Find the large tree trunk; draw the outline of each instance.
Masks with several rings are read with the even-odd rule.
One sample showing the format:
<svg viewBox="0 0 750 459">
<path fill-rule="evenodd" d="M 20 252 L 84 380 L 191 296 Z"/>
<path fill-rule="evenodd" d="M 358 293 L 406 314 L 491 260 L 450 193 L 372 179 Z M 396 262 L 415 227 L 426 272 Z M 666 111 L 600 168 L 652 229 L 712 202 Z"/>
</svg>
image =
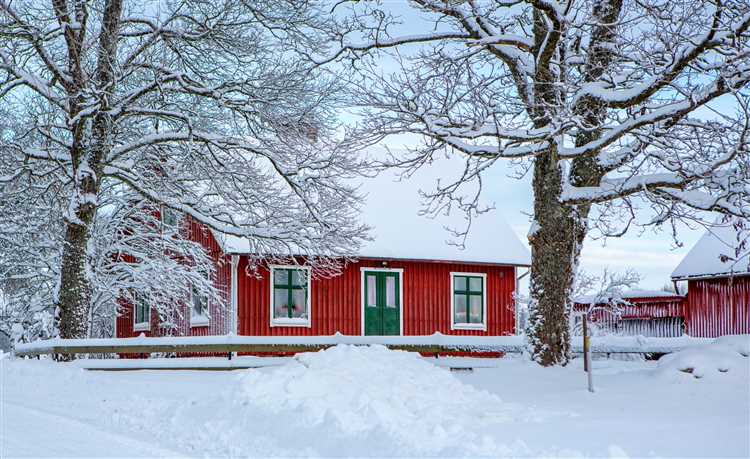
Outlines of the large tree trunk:
<svg viewBox="0 0 750 459">
<path fill-rule="evenodd" d="M 86 255 L 89 236 L 89 222 L 70 222 L 66 223 L 65 239 L 62 257 L 61 273 L 57 309 L 58 329 L 60 338 L 85 338 L 88 334 L 88 320 L 91 296 L 91 287 L 86 272 Z"/>
<path fill-rule="evenodd" d="M 531 298 L 529 327 L 527 331 L 532 347 L 533 358 L 542 365 L 567 364 L 569 357 L 570 344 L 569 327 L 569 317 L 574 279 L 582 246 L 588 230 L 587 223 L 591 205 L 569 206 L 561 204 L 562 180 L 562 171 L 554 148 L 548 154 L 536 156 L 533 183 L 535 197 L 534 206 L 535 222 L 528 238 L 533 252 L 530 282 Z M 613 57 L 612 45 L 618 19 L 622 6 L 622 0 L 601 0 L 593 4 L 592 16 L 597 19 L 597 26 L 592 35 L 585 75 L 586 81 L 595 81 L 610 67 Z M 577 158 L 572 161 L 569 180 L 574 186 L 597 186 L 607 171 L 599 165 L 595 156 Z M 601 126 L 606 115 L 606 107 L 590 98 L 583 98 L 573 110 L 589 126 Z M 537 96 L 553 105 L 555 99 L 552 90 L 551 78 L 542 73 L 537 76 L 546 84 L 538 85 Z M 600 129 L 583 130 L 576 135 L 576 145 L 581 146 L 601 136 Z M 537 20 L 535 26 L 540 29 L 546 27 L 544 23 Z M 545 119 L 537 114 L 537 121 Z"/>
<path fill-rule="evenodd" d="M 576 267 L 581 247 L 582 238 L 585 234 L 585 219 L 581 219 L 576 209 L 560 204 L 562 171 L 554 153 L 546 155 L 539 155 L 535 162 L 533 183 L 535 198 L 534 206 L 535 220 L 529 238 L 532 251 L 532 262 L 530 280 L 530 288 L 531 298 L 529 328 L 527 332 L 532 346 L 532 356 L 534 360 L 543 365 L 567 364 L 569 357 L 570 344 L 568 319 L 570 308 L 570 300 Z"/>
</svg>

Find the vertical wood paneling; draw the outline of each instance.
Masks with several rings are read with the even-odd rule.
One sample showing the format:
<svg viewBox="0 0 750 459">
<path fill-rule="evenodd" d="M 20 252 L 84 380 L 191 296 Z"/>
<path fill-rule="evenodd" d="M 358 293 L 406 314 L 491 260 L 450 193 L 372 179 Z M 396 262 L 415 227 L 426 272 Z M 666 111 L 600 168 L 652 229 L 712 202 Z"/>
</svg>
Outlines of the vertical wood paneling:
<svg viewBox="0 0 750 459">
<path fill-rule="evenodd" d="M 592 320 L 600 327 L 611 332 L 626 335 L 639 335 L 653 337 L 672 337 L 681 336 L 684 332 L 684 321 L 686 305 L 686 298 L 676 295 L 669 297 L 639 297 L 626 299 L 631 304 L 620 307 L 619 316 L 610 311 L 603 305 L 592 313 Z M 574 310 L 580 312 L 587 310 L 590 305 L 577 303 L 574 306 Z"/>
<path fill-rule="evenodd" d="M 515 318 L 512 294 L 516 286 L 513 267 L 445 263 L 390 260 L 387 268 L 403 268 L 403 299 L 402 310 L 404 335 L 425 335 L 434 333 L 470 335 L 505 335 L 514 333 Z M 248 271 L 248 258 L 242 256 L 238 268 L 238 306 L 240 321 L 239 334 L 256 336 L 277 335 L 329 335 L 337 332 L 349 335 L 361 335 L 361 267 L 382 267 L 381 260 L 364 260 L 348 265 L 340 276 L 329 278 L 314 278 L 311 284 L 311 327 L 286 327 L 270 325 L 270 295 L 269 272 L 266 267 L 259 268 L 260 278 Z M 450 272 L 487 273 L 487 331 L 475 330 L 450 330 Z"/>
<path fill-rule="evenodd" d="M 686 317 L 687 333 L 692 336 L 701 337 L 714 337 L 729 334 L 745 334 L 750 333 L 750 276 L 739 276 L 732 278 L 721 278 L 689 280 L 688 295 L 688 305 L 686 309 Z"/>
</svg>

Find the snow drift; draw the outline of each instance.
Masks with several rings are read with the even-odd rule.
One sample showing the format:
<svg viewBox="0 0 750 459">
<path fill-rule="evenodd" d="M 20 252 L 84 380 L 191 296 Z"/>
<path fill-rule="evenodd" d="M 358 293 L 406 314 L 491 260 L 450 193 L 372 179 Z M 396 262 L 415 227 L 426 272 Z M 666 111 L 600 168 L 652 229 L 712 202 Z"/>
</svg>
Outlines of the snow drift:
<svg viewBox="0 0 750 459">
<path fill-rule="evenodd" d="M 287 364 L 264 373 L 251 371 L 243 376 L 246 400 L 278 415 L 288 414 L 298 425 L 315 426 L 334 423 L 333 431 L 340 431 L 347 435 L 361 437 L 385 435 L 395 442 L 395 452 L 399 449 L 427 454 L 447 451 L 457 455 L 510 455 L 511 450 L 496 444 L 491 436 L 482 434 L 483 427 L 512 422 L 519 416 L 526 417 L 518 407 L 503 403 L 497 396 L 463 383 L 449 371 L 425 361 L 416 353 L 389 350 L 381 345 L 365 346 L 340 345 L 320 352 L 299 354 Z"/>
</svg>

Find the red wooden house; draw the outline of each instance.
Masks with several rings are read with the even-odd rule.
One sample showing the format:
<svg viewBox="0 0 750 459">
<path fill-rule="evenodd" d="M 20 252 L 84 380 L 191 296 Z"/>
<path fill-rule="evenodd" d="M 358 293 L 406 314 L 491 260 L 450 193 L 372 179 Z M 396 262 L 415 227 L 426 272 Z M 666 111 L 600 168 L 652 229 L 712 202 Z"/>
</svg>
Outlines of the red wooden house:
<svg viewBox="0 0 750 459">
<path fill-rule="evenodd" d="M 698 337 L 712 337 L 730 334 L 750 334 L 750 251 L 743 249 L 738 256 L 735 250 L 739 245 L 741 238 L 732 226 L 712 227 L 696 244 L 677 267 L 672 275 L 673 282 L 686 281 L 688 285 L 688 290 L 685 308 L 686 334 Z"/>
<path fill-rule="evenodd" d="M 393 228 L 377 227 L 374 242 L 363 248 L 356 262 L 347 264 L 340 275 L 320 278 L 300 257 L 297 264 L 263 264 L 255 271 L 251 269 L 253 255 L 246 240 L 216 234 L 188 219 L 185 224 L 190 237 L 201 242 L 216 263 L 215 285 L 224 295 L 224 304 L 207 304 L 195 294 L 185 300 L 184 320 L 166 330 L 148 304 L 126 305 L 125 312 L 117 318 L 116 337 L 131 337 L 143 333 L 149 336 L 189 336 L 233 333 L 241 335 L 330 335 L 337 332 L 348 335 L 428 335 L 434 333 L 476 335 L 507 335 L 516 333 L 514 294 L 517 287 L 518 268 L 530 266 L 530 255 L 518 238 L 501 221 L 484 228 L 472 227 L 472 236 L 464 250 L 445 243 L 445 233 L 442 228 L 423 221 L 410 231 L 403 231 L 403 221 L 395 221 Z"/>
</svg>

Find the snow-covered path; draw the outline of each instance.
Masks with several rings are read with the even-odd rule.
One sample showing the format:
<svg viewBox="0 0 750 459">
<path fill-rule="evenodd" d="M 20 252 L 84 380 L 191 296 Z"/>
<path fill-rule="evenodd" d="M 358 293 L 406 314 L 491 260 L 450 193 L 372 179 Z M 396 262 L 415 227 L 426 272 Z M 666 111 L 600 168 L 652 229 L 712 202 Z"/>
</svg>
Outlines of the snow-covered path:
<svg viewBox="0 0 750 459">
<path fill-rule="evenodd" d="M 654 362 L 595 361 L 597 393 L 585 392 L 585 376 L 577 362 L 566 368 L 544 369 L 520 359 L 501 359 L 498 367 L 455 373 L 432 365 L 408 353 L 342 346 L 322 353 L 310 354 L 282 367 L 229 372 L 169 371 L 86 372 L 71 365 L 40 361 L 0 361 L 0 457 L 138 457 L 181 456 L 198 457 L 383 456 L 646 457 L 750 457 L 750 369 L 745 358 L 742 367 L 696 379 L 686 373 L 658 371 Z"/>
</svg>

